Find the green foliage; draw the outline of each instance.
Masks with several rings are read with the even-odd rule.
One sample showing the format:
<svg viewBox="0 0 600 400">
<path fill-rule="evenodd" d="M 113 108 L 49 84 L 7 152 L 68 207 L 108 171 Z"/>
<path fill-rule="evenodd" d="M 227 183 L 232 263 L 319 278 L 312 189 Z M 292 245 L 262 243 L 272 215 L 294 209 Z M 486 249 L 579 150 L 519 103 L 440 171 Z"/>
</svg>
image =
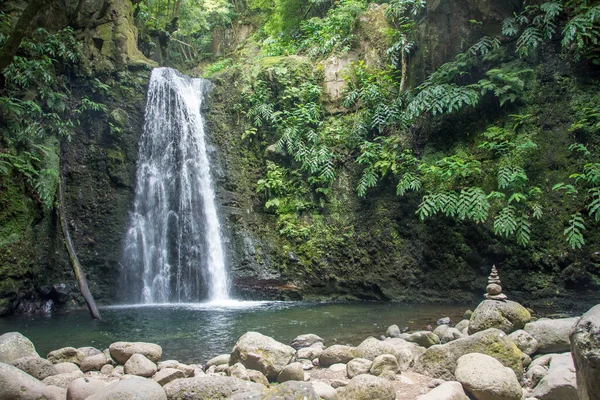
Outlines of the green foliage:
<svg viewBox="0 0 600 400">
<path fill-rule="evenodd" d="M 482 95 L 491 92 L 498 98 L 501 107 L 507 102 L 514 103 L 523 92 L 526 86 L 526 82 L 531 80 L 534 76 L 534 70 L 527 68 L 520 68 L 514 71 L 500 68 L 491 69 L 486 72 L 488 79 L 482 79 L 477 83 L 481 88 Z"/>
<path fill-rule="evenodd" d="M 562 47 L 569 53 L 574 55 L 576 59 L 583 57 L 590 59 L 596 64 L 600 63 L 600 56 L 598 47 L 600 40 L 600 5 L 592 6 L 588 6 L 586 1 L 578 7 L 576 15 L 568 21 L 562 32 Z"/>
<path fill-rule="evenodd" d="M 234 64 L 233 63 L 231 58 L 227 58 L 222 60 L 221 60 L 207 66 L 204 70 L 203 76 L 204 78 L 208 78 L 232 66 Z"/>
</svg>

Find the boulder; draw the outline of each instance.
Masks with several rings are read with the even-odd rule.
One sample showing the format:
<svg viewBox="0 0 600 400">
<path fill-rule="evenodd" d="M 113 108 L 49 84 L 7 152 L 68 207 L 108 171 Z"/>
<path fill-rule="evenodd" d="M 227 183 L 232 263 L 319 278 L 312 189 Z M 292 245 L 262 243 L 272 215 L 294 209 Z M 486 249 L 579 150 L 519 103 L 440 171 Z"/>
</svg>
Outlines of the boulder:
<svg viewBox="0 0 600 400">
<path fill-rule="evenodd" d="M 42 382 L 25 372 L 11 365 L 0 362 L 0 399 L 13 400 L 37 400 L 43 398 L 47 400 L 64 400 L 58 396 L 53 388 L 49 388 Z M 18 353 L 13 351 L 13 356 Z"/>
<path fill-rule="evenodd" d="M 463 389 L 462 385 L 458 382 L 454 381 L 449 381 L 441 384 L 432 390 L 427 393 L 423 395 L 418 397 L 417 400 L 469 400 Z"/>
<path fill-rule="evenodd" d="M 266 379 L 265 375 L 258 371 L 252 370 L 247 370 L 248 379 L 252 382 L 259 383 L 257 384 L 261 384 L 264 386 L 269 387 L 269 383 L 267 377 Z"/>
<path fill-rule="evenodd" d="M 307 359 L 312 361 L 313 360 L 320 357 L 320 356 L 323 352 L 324 349 L 320 347 L 314 347 L 310 347 L 302 348 L 297 351 L 296 356 L 299 359 Z"/>
<path fill-rule="evenodd" d="M 492 357 L 484 354 L 476 353 L 472 353 L 461 356 L 457 361 L 457 367 L 455 371 L 456 378 L 463 386 L 466 391 L 470 393 L 478 400 L 521 400 L 523 392 L 516 375 L 512 369 L 503 366 L 499 361 Z"/>
<path fill-rule="evenodd" d="M 370 360 L 362 358 L 356 358 L 348 362 L 346 366 L 347 376 L 351 379 L 358 375 L 365 374 L 369 374 L 373 362 Z"/>
<path fill-rule="evenodd" d="M 443 332 L 439 338 L 442 344 L 448 343 L 449 342 L 463 337 L 463 335 L 458 329 L 450 327 Z"/>
<path fill-rule="evenodd" d="M 104 354 L 100 352 L 100 353 L 94 355 L 88 356 L 81 361 L 80 368 L 83 372 L 94 371 L 100 371 L 103 366 L 107 364 L 107 359 Z"/>
<path fill-rule="evenodd" d="M 235 377 L 239 379 L 246 380 L 246 381 L 250 380 L 248 374 L 247 370 L 244 365 L 240 363 L 237 363 L 233 365 L 228 367 L 227 371 L 227 375 L 230 376 Z"/>
<path fill-rule="evenodd" d="M 145 377 L 152 377 L 157 371 L 157 365 L 141 354 L 133 354 L 124 365 L 125 374 L 127 374 Z"/>
<path fill-rule="evenodd" d="M 570 351 L 570 345 L 569 336 L 572 329 L 579 319 L 575 318 L 551 319 L 543 318 L 525 325 L 524 330 L 530 334 L 538 343 L 538 353 L 558 353 Z"/>
<path fill-rule="evenodd" d="M 103 389 L 107 384 L 107 383 L 101 380 L 92 378 L 79 378 L 72 381 L 69 385 L 67 389 L 67 400 L 84 400 Z"/>
<path fill-rule="evenodd" d="M 143 342 L 117 342 L 110 345 L 109 349 L 111 357 L 120 364 L 124 365 L 131 356 L 135 354 L 141 354 L 154 363 L 158 362 L 162 356 L 162 347 L 156 344 Z"/>
<path fill-rule="evenodd" d="M 396 325 L 392 325 L 388 327 L 386 331 L 386 335 L 387 337 L 396 338 L 400 337 L 401 333 L 401 332 L 400 328 Z"/>
<path fill-rule="evenodd" d="M 391 372 L 395 375 L 399 370 L 398 363 L 395 356 L 389 354 L 385 354 L 379 356 L 374 359 L 371 367 L 369 371 L 371 375 L 380 376 L 387 372 Z"/>
<path fill-rule="evenodd" d="M 538 385 L 541 380 L 547 375 L 549 369 L 539 365 L 537 365 L 528 369 L 525 376 L 526 376 L 527 386 L 533 388 Z"/>
<path fill-rule="evenodd" d="M 436 322 L 437 325 L 449 325 L 451 322 L 451 318 L 449 317 L 445 317 L 438 319 Z"/>
<path fill-rule="evenodd" d="M 459 322 L 459 323 L 455 325 L 455 328 L 461 332 L 466 328 L 468 328 L 470 322 L 468 319 L 464 319 Z"/>
<path fill-rule="evenodd" d="M 101 368 L 100 373 L 105 375 L 109 375 L 114 371 L 115 367 L 109 364 L 106 364 Z"/>
<path fill-rule="evenodd" d="M 54 364 L 55 369 L 56 369 L 58 374 L 74 372 L 76 371 L 80 371 L 80 370 L 79 366 L 73 363 L 68 362 L 64 362 L 62 363 Z"/>
<path fill-rule="evenodd" d="M 415 371 L 436 378 L 441 378 L 447 380 L 455 380 L 454 372 L 456 368 L 458 358 L 466 354 L 475 352 L 479 353 L 486 354 L 499 360 L 503 365 L 512 369 L 520 380 L 523 376 L 522 355 L 523 354 L 504 332 L 494 328 L 441 345 L 433 346 L 427 349 L 415 362 Z"/>
<path fill-rule="evenodd" d="M 0 362 L 10 364 L 19 358 L 28 357 L 40 357 L 38 353 L 37 353 L 33 344 L 28 338 L 17 332 L 10 332 L 0 335 Z"/>
<path fill-rule="evenodd" d="M 334 346 L 327 347 L 318 358 L 320 366 L 326 368 L 334 364 L 339 363 L 347 363 L 355 357 L 356 352 L 354 347 L 347 346 L 343 345 L 332 345 Z"/>
<path fill-rule="evenodd" d="M 324 339 L 314 334 L 303 334 L 305 335 L 300 335 L 295 338 L 291 343 L 291 347 L 297 350 L 303 348 L 309 347 L 316 343 L 323 343 Z"/>
<path fill-rule="evenodd" d="M 54 364 L 65 362 L 70 362 L 79 365 L 86 356 L 84 352 L 72 347 L 63 347 L 65 348 L 58 349 L 51 352 L 46 356 L 47 360 Z"/>
<path fill-rule="evenodd" d="M 124 379 L 106 386 L 85 400 L 167 400 L 167 397 L 162 387 L 157 383 L 152 380 L 136 376 L 132 376 L 127 379 Z"/>
<path fill-rule="evenodd" d="M 224 354 L 215 357 L 209 360 L 205 365 L 205 369 L 206 369 L 214 365 L 215 366 L 225 364 L 229 364 L 230 358 L 230 354 Z"/>
<path fill-rule="evenodd" d="M 432 332 L 428 331 L 417 331 L 419 332 L 412 333 L 406 340 L 410 342 L 416 343 L 418 345 L 423 347 L 428 348 L 436 344 L 441 344 L 440 340 L 438 336 Z"/>
<path fill-rule="evenodd" d="M 237 393 L 265 393 L 266 389 L 264 385 L 232 377 L 213 375 L 215 376 L 206 376 L 181 379 L 177 379 L 164 386 L 165 391 L 168 399 L 186 400 L 207 399 L 225 399 Z"/>
<path fill-rule="evenodd" d="M 540 400 L 575 400 L 579 399 L 577 391 L 577 386 L 575 368 L 570 352 L 561 354 L 556 354 L 552 356 L 547 374 L 543 377 L 538 385 L 534 389 L 532 396 Z M 591 400 L 597 397 L 590 397 Z M 594 393 L 595 396 L 599 393 Z"/>
<path fill-rule="evenodd" d="M 312 385 L 315 392 L 321 399 L 328 400 L 332 400 L 334 399 L 336 395 L 336 391 L 333 387 L 326 383 L 322 382 L 311 382 Z"/>
<path fill-rule="evenodd" d="M 103 353 L 100 350 L 93 347 L 79 347 L 81 348 L 77 348 L 77 350 L 83 352 L 87 357 L 97 355 Z"/>
<path fill-rule="evenodd" d="M 313 387 L 310 383 L 294 381 L 288 381 L 276 386 L 272 387 L 266 395 L 260 397 L 260 400 L 320 400 L 319 396 L 315 391 Z"/>
<path fill-rule="evenodd" d="M 284 367 L 282 371 L 278 374 L 277 378 L 277 382 L 281 383 L 289 381 L 304 381 L 304 370 L 302 364 L 298 362 L 294 362 Z"/>
<path fill-rule="evenodd" d="M 501 301 L 495 300 L 483 300 L 474 311 L 470 319 L 468 331 L 470 335 L 490 328 L 500 329 L 506 333 L 510 333 L 516 330 L 521 329 L 531 320 L 531 315 L 527 309 L 520 304 L 516 302 L 508 300 Z"/>
<path fill-rule="evenodd" d="M 553 356 L 557 354 L 543 354 L 545 355 L 536 356 L 536 358 L 532 360 L 532 361 L 528 368 L 529 369 L 536 366 L 542 366 L 546 368 L 547 369 Z"/>
<path fill-rule="evenodd" d="M 538 347 L 538 343 L 536 339 L 524 330 L 519 330 L 512 332 L 509 336 L 521 351 L 526 354 L 530 356 L 537 352 Z"/>
<path fill-rule="evenodd" d="M 332 365 L 327 369 L 332 372 L 338 372 L 345 371 L 347 367 L 347 364 L 341 363 L 337 363 Z"/>
<path fill-rule="evenodd" d="M 413 366 L 415 361 L 426 349 L 414 343 L 405 340 L 400 338 L 389 338 L 384 341 L 393 346 L 393 351 L 389 353 L 392 354 L 396 357 L 398 363 L 401 370 L 405 370 Z"/>
<path fill-rule="evenodd" d="M 232 351 L 229 364 L 232 365 L 238 362 L 242 363 L 246 368 L 256 370 L 261 372 L 269 379 L 274 380 L 282 370 L 291 360 L 295 353 L 293 348 L 277 341 L 272 338 L 256 332 L 248 332 L 238 339 Z"/>
<path fill-rule="evenodd" d="M 84 375 L 80 370 L 72 372 L 54 375 L 45 378 L 42 382 L 47 385 L 57 386 L 61 388 L 67 389 L 70 383 L 76 379 L 83 377 Z"/>
<path fill-rule="evenodd" d="M 152 379 L 160 385 L 163 386 L 175 380 L 176 379 L 185 378 L 185 375 L 183 371 L 173 368 L 163 368 L 154 375 Z"/>
<path fill-rule="evenodd" d="M 335 398 L 337 400 L 396 400 L 396 395 L 393 385 L 387 380 L 382 378 L 364 374 L 365 375 L 359 375 L 351 379 L 347 385 L 338 389 Z"/>
<path fill-rule="evenodd" d="M 12 365 L 34 377 L 40 380 L 42 380 L 49 376 L 58 374 L 58 372 L 54 365 L 47 360 L 39 357 L 24 357 L 14 361 Z"/>
<path fill-rule="evenodd" d="M 576 370 L 578 392 L 581 400 L 590 400 L 600 395 L 600 305 L 596 305 L 581 317 L 573 329 L 570 336 L 571 350 L 573 357 Z"/>
</svg>

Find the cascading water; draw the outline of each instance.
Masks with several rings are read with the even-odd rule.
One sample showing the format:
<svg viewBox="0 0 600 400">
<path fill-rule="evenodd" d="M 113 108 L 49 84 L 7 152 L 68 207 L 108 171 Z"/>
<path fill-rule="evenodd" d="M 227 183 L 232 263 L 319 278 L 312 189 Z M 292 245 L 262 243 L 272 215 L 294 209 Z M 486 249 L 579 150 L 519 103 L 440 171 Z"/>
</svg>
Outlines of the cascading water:
<svg viewBox="0 0 600 400">
<path fill-rule="evenodd" d="M 145 124 L 140 144 L 137 172 L 137 181 L 134 209 L 126 239 L 122 263 L 125 300 L 140 303 L 191 302 L 207 298 L 212 301 L 228 299 L 228 286 L 221 235 L 205 139 L 205 131 L 201 107 L 208 83 L 202 79 L 192 79 L 169 68 L 158 68 L 153 70 L 150 81 L 145 116 Z"/>
</svg>

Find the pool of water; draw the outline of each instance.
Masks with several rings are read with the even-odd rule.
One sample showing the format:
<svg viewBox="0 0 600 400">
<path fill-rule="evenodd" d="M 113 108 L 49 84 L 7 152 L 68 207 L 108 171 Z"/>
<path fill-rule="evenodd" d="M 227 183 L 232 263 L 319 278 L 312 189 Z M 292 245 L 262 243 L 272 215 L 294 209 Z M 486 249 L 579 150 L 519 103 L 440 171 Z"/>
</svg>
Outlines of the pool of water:
<svg viewBox="0 0 600 400">
<path fill-rule="evenodd" d="M 314 333 L 323 337 L 327 344 L 357 344 L 370 335 L 378 337 L 385 333 L 386 328 L 393 324 L 413 330 L 423 329 L 430 324 L 434 325 L 438 318 L 449 316 L 455 324 L 460 321 L 465 310 L 473 309 L 475 305 L 410 305 L 394 303 L 364 302 L 338 303 L 283 302 L 243 302 L 231 301 L 219 303 L 181 304 L 101 307 L 103 321 L 92 321 L 85 309 L 46 317 L 40 316 L 13 316 L 0 319 L 0 334 L 12 331 L 20 332 L 32 340 L 40 354 L 44 356 L 50 351 L 67 346 L 79 347 L 91 346 L 103 349 L 116 341 L 144 341 L 160 344 L 163 349 L 163 359 L 176 359 L 182 362 L 203 362 L 217 355 L 230 352 L 237 339 L 247 331 L 257 331 L 287 344 L 299 334 Z"/>
</svg>

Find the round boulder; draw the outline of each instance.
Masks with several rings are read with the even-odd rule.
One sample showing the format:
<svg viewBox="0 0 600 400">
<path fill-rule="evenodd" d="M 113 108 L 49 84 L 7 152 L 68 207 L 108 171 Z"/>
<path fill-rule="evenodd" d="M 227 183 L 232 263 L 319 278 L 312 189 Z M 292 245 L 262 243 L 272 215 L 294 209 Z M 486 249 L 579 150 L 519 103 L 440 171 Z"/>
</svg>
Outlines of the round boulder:
<svg viewBox="0 0 600 400">
<path fill-rule="evenodd" d="M 386 331 L 386 335 L 387 337 L 396 338 L 400 337 L 401 333 L 401 332 L 400 328 L 396 325 L 392 325 L 388 327 Z"/>
<path fill-rule="evenodd" d="M 38 353 L 37 353 L 33 344 L 28 338 L 17 332 L 11 332 L 0 335 L 0 362 L 10 364 L 17 359 L 25 357 L 40 357 Z"/>
<path fill-rule="evenodd" d="M 205 365 L 206 369 L 212 366 L 216 366 L 224 364 L 229 364 L 230 358 L 230 354 L 223 354 L 210 359 Z"/>
<path fill-rule="evenodd" d="M 294 400 L 298 399 L 305 400 L 320 400 L 319 396 L 315 391 L 312 385 L 306 382 L 288 381 L 276 386 L 272 387 L 266 395 L 260 397 L 260 400 Z"/>
<path fill-rule="evenodd" d="M 156 364 L 162 356 L 162 347 L 156 344 L 143 342 L 117 342 L 110 345 L 109 349 L 111 357 L 120 364 L 125 364 L 130 357 L 135 354 L 141 354 Z"/>
<path fill-rule="evenodd" d="M 282 371 L 279 374 L 277 378 L 277 382 L 281 383 L 289 381 L 304 381 L 304 371 L 302 363 L 294 362 L 284 367 Z"/>
<path fill-rule="evenodd" d="M 46 357 L 51 363 L 56 364 L 64 362 L 70 362 L 79 365 L 86 356 L 84 352 L 72 347 L 63 347 L 65 348 L 58 349 L 51 352 Z"/>
<path fill-rule="evenodd" d="M 74 380 L 82 377 L 85 375 L 79 370 L 73 372 L 60 374 L 49 376 L 42 381 L 47 385 L 56 386 L 62 388 L 67 389 L 70 383 Z"/>
<path fill-rule="evenodd" d="M 107 364 L 107 357 L 101 352 L 94 355 L 88 356 L 81 361 L 80 367 L 83 372 L 94 371 L 100 371 L 103 366 Z"/>
<path fill-rule="evenodd" d="M 314 334 L 303 334 L 305 335 L 300 335 L 295 338 L 291 343 L 291 347 L 297 350 L 301 348 L 309 347 L 316 343 L 323 343 L 324 339 Z"/>
<path fill-rule="evenodd" d="M 163 386 L 175 380 L 176 379 L 185 378 L 184 372 L 178 369 L 172 368 L 163 368 L 155 374 L 152 378 L 155 381 L 160 385 Z"/>
<path fill-rule="evenodd" d="M 39 357 L 25 357 L 16 360 L 11 364 L 32 376 L 40 380 L 42 380 L 50 376 L 58 374 L 58 372 L 54 365 L 47 360 L 43 359 Z"/>
<path fill-rule="evenodd" d="M 157 383 L 152 380 L 134 376 L 130 377 L 108 385 L 101 389 L 91 396 L 86 399 L 87 400 L 167 400 L 167 397 L 162 387 Z"/>
<path fill-rule="evenodd" d="M 521 351 L 526 354 L 530 356 L 536 353 L 538 347 L 538 343 L 536 339 L 527 332 L 521 329 L 511 333 L 509 336 Z"/>
<path fill-rule="evenodd" d="M 341 363 L 347 363 L 355 357 L 355 348 L 353 347 L 342 345 L 334 345 L 325 349 L 322 353 L 318 358 L 320 366 L 326 368 L 334 364 Z"/>
<path fill-rule="evenodd" d="M 438 336 L 432 332 L 428 331 L 417 331 L 419 332 L 412 333 L 406 340 L 410 342 L 416 343 L 418 345 L 423 347 L 428 348 L 436 344 L 441 344 L 440 340 Z"/>
<path fill-rule="evenodd" d="M 72 381 L 69 385 L 67 391 L 67 400 L 84 400 L 103 389 L 107 384 L 107 383 L 101 380 L 92 378 L 79 378 Z"/>
<path fill-rule="evenodd" d="M 366 375 L 359 375 L 351 379 L 348 385 L 338 389 L 336 395 L 335 399 L 340 400 L 396 400 L 396 394 L 393 386 L 388 380 L 374 376 L 364 374 Z"/>
<path fill-rule="evenodd" d="M 469 400 L 463 389 L 462 385 L 458 382 L 454 381 L 447 381 L 449 382 L 444 382 L 429 392 L 423 395 L 418 397 L 417 400 Z"/>
<path fill-rule="evenodd" d="M 125 374 L 128 374 L 145 377 L 152 377 L 157 371 L 157 365 L 141 354 L 133 354 L 128 360 L 125 364 L 124 367 Z"/>
<path fill-rule="evenodd" d="M 523 392 L 516 375 L 512 369 L 503 366 L 499 361 L 492 357 L 484 354 L 476 353 L 471 353 L 463 356 L 458 359 L 455 374 L 457 379 L 469 393 L 479 400 L 521 400 Z"/>
<path fill-rule="evenodd" d="M 443 332 L 441 336 L 439 336 L 441 343 L 444 344 L 463 337 L 463 335 L 458 329 L 450 327 Z"/>
<path fill-rule="evenodd" d="M 516 330 L 521 329 L 531 320 L 531 315 L 529 311 L 519 303 L 508 300 L 501 301 L 497 300 L 483 300 L 474 311 L 470 319 L 468 330 L 469 334 L 476 333 L 491 328 L 500 329 L 506 333 L 510 333 Z"/>
<path fill-rule="evenodd" d="M 73 363 L 67 362 L 62 363 L 54 364 L 55 369 L 56 369 L 58 374 L 69 373 L 77 371 L 81 371 L 80 370 L 79 366 Z"/>
<path fill-rule="evenodd" d="M 289 362 L 295 354 L 295 350 L 291 347 L 279 342 L 272 338 L 256 332 L 248 332 L 238 339 L 232 351 L 229 363 L 232 365 L 239 362 L 243 364 L 246 368 L 256 370 L 261 372 L 269 379 L 275 380 L 278 375 Z"/>
<path fill-rule="evenodd" d="M 580 318 L 573 317 L 573 318 L 550 319 L 546 318 L 541 318 L 535 321 L 529 323 L 523 328 L 538 342 L 538 352 L 543 354 L 552 353 L 570 352 L 570 341 L 569 336 L 572 329 Z"/>
<path fill-rule="evenodd" d="M 395 356 L 389 354 L 385 354 L 379 356 L 374 359 L 372 365 L 370 369 L 370 374 L 377 376 L 380 376 L 389 371 L 395 374 L 399 371 L 398 363 Z"/>
<path fill-rule="evenodd" d="M 356 376 L 363 374 L 369 374 L 373 362 L 370 360 L 362 358 L 356 358 L 350 361 L 349 361 L 346 367 L 347 374 L 348 378 L 352 379 Z"/>
<path fill-rule="evenodd" d="M 247 393 L 258 394 L 265 393 L 266 389 L 264 385 L 231 377 L 214 375 L 216 376 L 207 376 L 181 379 L 177 379 L 164 386 L 165 391 L 168 399 L 186 400 L 207 399 L 226 399 L 237 393 Z M 249 396 L 247 398 L 254 398 Z"/>
<path fill-rule="evenodd" d="M 571 349 L 576 369 L 578 394 L 581 400 L 591 399 L 600 394 L 600 305 L 596 305 L 581 317 L 573 329 L 570 337 L 571 345 Z"/>
<path fill-rule="evenodd" d="M 23 371 L 11 365 L 0 362 L 0 399 L 36 400 L 42 398 L 50 400 L 59 399 L 52 388 L 48 388 L 45 384 Z"/>
</svg>

